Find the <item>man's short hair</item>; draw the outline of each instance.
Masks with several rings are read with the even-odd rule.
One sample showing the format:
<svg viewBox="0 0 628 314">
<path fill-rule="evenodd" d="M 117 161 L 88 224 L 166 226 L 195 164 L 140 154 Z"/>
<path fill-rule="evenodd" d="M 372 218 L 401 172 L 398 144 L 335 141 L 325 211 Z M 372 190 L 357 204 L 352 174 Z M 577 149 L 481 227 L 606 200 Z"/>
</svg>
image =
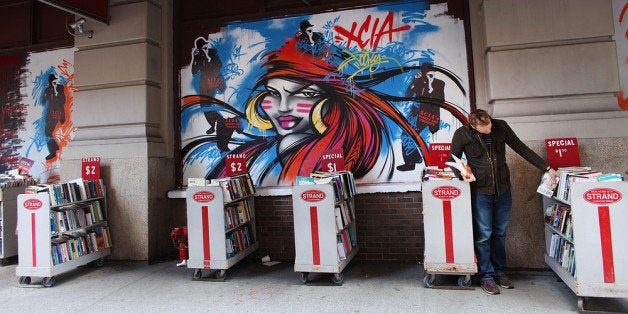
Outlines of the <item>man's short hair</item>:
<svg viewBox="0 0 628 314">
<path fill-rule="evenodd" d="M 481 125 L 488 125 L 490 121 L 490 116 L 485 110 L 481 109 L 478 109 L 471 111 L 468 116 L 468 118 L 470 125 L 474 126 Z"/>
</svg>

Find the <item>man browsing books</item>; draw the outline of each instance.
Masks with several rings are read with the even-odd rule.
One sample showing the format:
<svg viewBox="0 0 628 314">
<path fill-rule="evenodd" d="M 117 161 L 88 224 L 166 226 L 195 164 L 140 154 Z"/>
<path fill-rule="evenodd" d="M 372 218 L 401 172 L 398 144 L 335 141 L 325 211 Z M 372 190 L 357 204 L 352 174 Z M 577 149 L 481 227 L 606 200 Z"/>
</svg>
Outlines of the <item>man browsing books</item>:
<svg viewBox="0 0 628 314">
<path fill-rule="evenodd" d="M 486 293 L 493 294 L 500 294 L 499 286 L 510 289 L 514 287 L 511 281 L 504 272 L 504 268 L 506 260 L 505 237 L 512 206 L 512 201 L 510 185 L 510 174 L 506 160 L 506 144 L 527 161 L 542 171 L 548 171 L 554 179 L 558 173 L 544 160 L 522 142 L 504 120 L 492 119 L 486 111 L 479 109 L 471 112 L 468 117 L 469 123 L 456 130 L 452 139 L 451 150 L 449 160 L 453 161 L 465 154 L 468 167 L 472 171 L 463 177 L 457 168 L 452 169 L 458 177 L 470 183 L 474 233 L 475 248 L 478 270 L 477 276 L 481 281 L 481 286 Z"/>
</svg>

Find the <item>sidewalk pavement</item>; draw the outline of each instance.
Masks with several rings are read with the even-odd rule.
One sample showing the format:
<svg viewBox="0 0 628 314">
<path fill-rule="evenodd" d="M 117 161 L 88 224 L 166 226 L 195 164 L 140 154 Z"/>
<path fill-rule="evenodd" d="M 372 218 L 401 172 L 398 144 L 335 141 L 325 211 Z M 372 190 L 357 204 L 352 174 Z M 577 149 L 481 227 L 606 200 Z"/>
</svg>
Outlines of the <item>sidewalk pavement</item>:
<svg viewBox="0 0 628 314">
<path fill-rule="evenodd" d="M 14 265 L 0 267 L 0 313 L 250 313 L 493 313 L 578 313 L 577 296 L 549 271 L 521 271 L 509 273 L 515 284 L 515 289 L 502 289 L 501 295 L 489 295 L 476 285 L 466 291 L 457 286 L 457 276 L 439 276 L 435 288 L 424 288 L 423 283 L 423 266 L 417 263 L 381 263 L 352 261 L 343 272 L 344 280 L 343 285 L 333 285 L 330 274 L 314 274 L 312 283 L 303 284 L 294 271 L 292 263 L 283 262 L 272 266 L 262 265 L 261 261 L 249 259 L 241 262 L 227 271 L 225 281 L 204 281 L 192 280 L 194 270 L 176 266 L 176 260 L 157 263 L 108 261 L 100 268 L 85 266 L 57 276 L 53 287 L 45 288 L 41 285 L 41 278 L 33 278 L 30 285 L 19 284 Z M 594 311 L 628 313 L 628 299 L 606 298 L 587 298 L 587 307 Z"/>
</svg>

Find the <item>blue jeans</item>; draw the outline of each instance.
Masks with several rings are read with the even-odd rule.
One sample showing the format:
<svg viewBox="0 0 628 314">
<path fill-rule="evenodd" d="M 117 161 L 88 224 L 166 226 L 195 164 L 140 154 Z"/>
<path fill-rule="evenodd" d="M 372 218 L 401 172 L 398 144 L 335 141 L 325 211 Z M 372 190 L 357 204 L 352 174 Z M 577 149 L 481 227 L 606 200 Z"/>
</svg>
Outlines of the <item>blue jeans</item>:
<svg viewBox="0 0 628 314">
<path fill-rule="evenodd" d="M 492 279 L 492 276 L 503 274 L 506 260 L 505 239 L 506 230 L 509 222 L 512 205 L 512 200 L 511 191 L 509 190 L 501 195 L 485 195 L 472 193 L 471 199 L 472 207 L 475 248 L 477 260 L 478 272 L 476 276 L 481 280 Z"/>
</svg>

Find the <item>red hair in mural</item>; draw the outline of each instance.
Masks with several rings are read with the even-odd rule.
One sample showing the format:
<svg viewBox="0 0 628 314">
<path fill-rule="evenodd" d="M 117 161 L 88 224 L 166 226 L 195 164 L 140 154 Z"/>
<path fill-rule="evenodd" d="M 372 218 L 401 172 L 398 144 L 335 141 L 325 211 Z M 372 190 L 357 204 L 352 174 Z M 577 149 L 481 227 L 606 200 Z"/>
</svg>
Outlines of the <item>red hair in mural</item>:
<svg viewBox="0 0 628 314">
<path fill-rule="evenodd" d="M 311 129 L 302 131 L 304 135 L 285 134 L 284 138 L 293 137 L 298 139 L 280 145 L 279 158 L 282 162 L 283 167 L 279 180 L 292 183 L 296 176 L 307 176 L 313 171 L 322 169 L 320 157 L 321 153 L 335 149 L 342 149 L 345 157 L 345 165 L 358 179 L 373 171 L 377 171 L 377 175 L 392 177 L 392 146 L 388 140 L 386 123 L 383 116 L 389 119 L 411 135 L 424 152 L 429 151 L 416 130 L 409 125 L 401 113 L 391 104 L 370 90 L 356 88 L 332 63 L 341 64 L 332 58 L 341 58 L 329 50 L 319 54 L 306 53 L 298 48 L 298 38 L 287 41 L 281 48 L 268 54 L 265 66 L 269 71 L 258 80 L 258 87 L 266 85 L 267 89 L 260 92 L 247 103 L 246 114 L 250 123 L 262 129 L 281 128 L 281 120 L 261 118 L 259 114 L 260 108 L 272 112 L 271 104 L 281 104 L 282 99 L 266 100 L 276 94 L 292 95 L 304 90 L 303 95 L 312 95 L 313 103 L 306 119 L 310 121 Z M 375 169 L 377 160 L 382 156 L 386 156 L 388 166 L 383 166 L 381 170 Z M 272 90 L 269 82 L 273 82 L 278 91 Z M 282 146 L 290 146 L 282 150 Z"/>
</svg>

